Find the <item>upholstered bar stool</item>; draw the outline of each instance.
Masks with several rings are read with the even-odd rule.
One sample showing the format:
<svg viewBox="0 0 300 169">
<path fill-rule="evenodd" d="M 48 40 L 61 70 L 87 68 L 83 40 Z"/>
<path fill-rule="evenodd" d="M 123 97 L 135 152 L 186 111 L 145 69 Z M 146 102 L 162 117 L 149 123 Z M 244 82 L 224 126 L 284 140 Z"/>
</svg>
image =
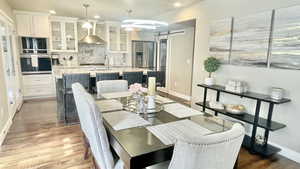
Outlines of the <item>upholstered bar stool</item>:
<svg viewBox="0 0 300 169">
<path fill-rule="evenodd" d="M 119 78 L 119 72 L 102 72 L 100 73 L 96 73 L 96 82 L 106 80 L 118 80 Z"/>
<path fill-rule="evenodd" d="M 76 108 L 75 102 L 72 90 L 72 84 L 76 83 L 80 83 L 86 91 L 90 92 L 90 74 L 86 73 L 88 74 L 64 74 L 63 77 L 63 100 L 65 119 L 65 123 L 69 124 L 72 123 L 77 123 L 79 119 L 78 118 L 78 114 Z"/>
<path fill-rule="evenodd" d="M 128 85 L 130 86 L 131 84 L 138 83 L 142 84 L 143 82 L 143 72 L 141 71 L 137 72 L 123 72 L 123 79 L 128 81 Z"/>
</svg>

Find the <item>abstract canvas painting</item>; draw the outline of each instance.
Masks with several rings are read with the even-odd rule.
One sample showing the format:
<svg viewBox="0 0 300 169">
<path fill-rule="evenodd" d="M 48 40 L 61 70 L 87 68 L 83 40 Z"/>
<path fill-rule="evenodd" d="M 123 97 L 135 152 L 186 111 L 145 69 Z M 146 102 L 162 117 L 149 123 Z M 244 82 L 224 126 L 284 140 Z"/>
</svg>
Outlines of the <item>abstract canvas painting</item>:
<svg viewBox="0 0 300 169">
<path fill-rule="evenodd" d="M 233 38 L 232 45 L 232 49 L 231 53 L 230 64 L 246 66 L 267 67 L 268 59 L 268 48 L 271 26 L 272 11 L 268 12 L 260 13 L 252 15 L 246 17 L 234 18 Z"/>
<path fill-rule="evenodd" d="M 225 18 L 227 19 L 217 20 L 210 24 L 210 39 L 209 44 L 210 56 L 218 58 L 221 62 L 222 63 L 229 63 L 230 49 L 231 36 L 231 32 L 232 18 Z"/>
<path fill-rule="evenodd" d="M 292 7 L 275 10 L 275 14 L 273 32 L 272 50 L 272 54 L 270 58 L 270 68 L 296 69 L 300 69 L 300 6 L 296 6 Z"/>
</svg>

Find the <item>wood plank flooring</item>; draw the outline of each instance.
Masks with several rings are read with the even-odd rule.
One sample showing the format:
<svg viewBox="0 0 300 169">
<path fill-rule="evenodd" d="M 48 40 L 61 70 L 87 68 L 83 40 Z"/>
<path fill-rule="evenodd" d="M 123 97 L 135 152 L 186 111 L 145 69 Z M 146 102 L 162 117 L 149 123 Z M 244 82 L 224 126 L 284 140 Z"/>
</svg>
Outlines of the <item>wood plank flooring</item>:
<svg viewBox="0 0 300 169">
<path fill-rule="evenodd" d="M 83 160 L 84 150 L 81 131 L 79 125 L 66 126 L 57 122 L 56 113 L 56 100 L 41 100 L 37 101 L 25 102 L 20 112 L 16 114 L 13 124 L 3 144 L 0 148 L 0 169 L 88 169 L 93 167 L 91 159 Z M 249 154 L 246 150 L 242 149 L 240 154 L 239 165 L 239 169 L 300 169 L 300 164 L 296 163 L 278 155 L 268 159 L 265 159 L 259 156 Z"/>
</svg>

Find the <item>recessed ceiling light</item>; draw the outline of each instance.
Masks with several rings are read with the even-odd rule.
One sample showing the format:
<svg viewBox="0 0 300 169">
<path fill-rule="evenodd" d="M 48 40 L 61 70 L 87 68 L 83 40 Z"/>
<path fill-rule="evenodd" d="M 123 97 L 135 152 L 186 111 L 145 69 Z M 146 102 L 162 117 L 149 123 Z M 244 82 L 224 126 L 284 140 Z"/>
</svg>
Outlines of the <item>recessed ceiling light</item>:
<svg viewBox="0 0 300 169">
<path fill-rule="evenodd" d="M 183 5 L 179 2 L 175 2 L 173 5 L 174 7 L 178 7 L 177 8 L 182 6 Z"/>
<path fill-rule="evenodd" d="M 95 19 L 99 19 L 101 17 L 99 15 L 95 15 L 94 17 Z"/>
<path fill-rule="evenodd" d="M 54 10 L 49 10 L 49 13 L 52 14 L 56 14 L 56 11 Z"/>
</svg>

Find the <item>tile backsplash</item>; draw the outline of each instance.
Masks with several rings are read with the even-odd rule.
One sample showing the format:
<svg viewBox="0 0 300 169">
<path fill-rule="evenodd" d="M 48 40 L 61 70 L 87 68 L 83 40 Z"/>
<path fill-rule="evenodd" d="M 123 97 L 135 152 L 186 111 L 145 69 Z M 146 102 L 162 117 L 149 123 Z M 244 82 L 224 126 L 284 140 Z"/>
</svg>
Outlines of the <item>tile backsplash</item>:
<svg viewBox="0 0 300 169">
<path fill-rule="evenodd" d="M 105 63 L 106 55 L 106 48 L 105 46 L 95 45 L 91 45 L 81 44 L 79 45 L 78 58 L 78 63 L 81 64 L 103 64 Z"/>
<path fill-rule="evenodd" d="M 79 52 L 77 53 L 58 53 L 52 54 L 52 57 L 58 57 L 59 61 L 62 66 L 80 66 L 80 64 L 107 64 L 106 55 L 109 60 L 109 64 L 112 66 L 130 66 L 131 61 L 130 60 L 129 55 L 126 53 L 106 53 L 105 47 L 99 47 L 99 45 L 92 45 L 88 46 L 79 46 Z"/>
</svg>

